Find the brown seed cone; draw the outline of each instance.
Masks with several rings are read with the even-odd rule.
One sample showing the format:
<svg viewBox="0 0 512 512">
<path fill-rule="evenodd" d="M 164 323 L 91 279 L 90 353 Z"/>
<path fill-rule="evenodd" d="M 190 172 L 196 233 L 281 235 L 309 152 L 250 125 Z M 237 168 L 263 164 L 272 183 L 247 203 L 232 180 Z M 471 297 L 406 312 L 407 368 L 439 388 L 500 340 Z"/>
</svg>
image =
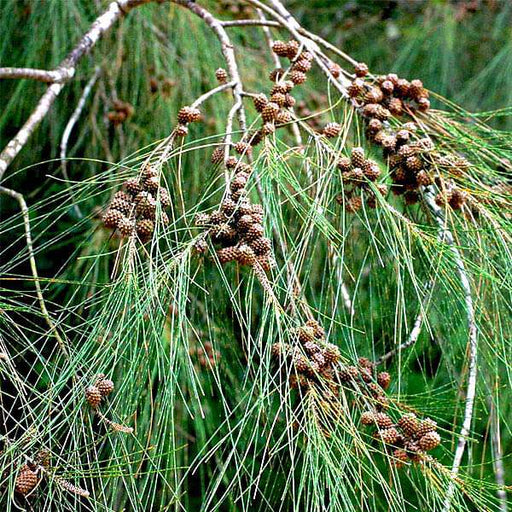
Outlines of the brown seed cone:
<svg viewBox="0 0 512 512">
<path fill-rule="evenodd" d="M 342 367 L 339 371 L 338 373 L 340 381 L 344 383 L 348 383 L 348 382 L 356 380 L 359 376 L 359 370 L 354 366 L 349 366 L 345 367 Z"/>
<path fill-rule="evenodd" d="M 369 160 L 368 160 L 364 163 L 363 167 L 363 171 L 366 178 L 370 181 L 375 181 L 380 177 L 381 173 L 381 172 L 380 168 L 376 162 Z"/>
<path fill-rule="evenodd" d="M 242 155 L 251 154 L 252 152 L 252 148 L 250 144 L 241 140 L 234 145 L 234 149 L 237 153 Z"/>
<path fill-rule="evenodd" d="M 417 101 L 418 109 L 422 112 L 427 112 L 430 108 L 430 101 L 426 98 L 419 98 Z"/>
<path fill-rule="evenodd" d="M 364 63 L 363 62 L 355 64 L 354 69 L 355 75 L 358 77 L 363 77 L 367 75 L 368 73 L 368 66 Z"/>
<path fill-rule="evenodd" d="M 312 65 L 311 61 L 304 59 L 300 59 L 292 66 L 292 70 L 300 71 L 301 72 L 306 73 L 311 69 Z"/>
<path fill-rule="evenodd" d="M 406 159 L 411 157 L 415 155 L 416 151 L 416 149 L 414 146 L 406 144 L 406 145 L 401 146 L 398 151 L 398 154 L 401 158 Z"/>
<path fill-rule="evenodd" d="M 238 254 L 237 261 L 242 265 L 247 265 L 252 266 L 256 260 L 255 255 L 253 249 L 248 245 L 244 244 L 239 246 L 238 250 Z"/>
<path fill-rule="evenodd" d="M 310 326 L 305 325 L 300 327 L 299 327 L 297 331 L 299 342 L 303 344 L 310 342 L 315 340 L 315 332 L 314 328 Z"/>
<path fill-rule="evenodd" d="M 409 437 L 413 437 L 416 433 L 418 429 L 419 425 L 418 419 L 414 413 L 409 413 L 402 416 L 398 421 L 398 425 L 402 430 L 405 435 Z"/>
<path fill-rule="evenodd" d="M 393 93 L 394 89 L 394 85 L 392 81 L 388 80 L 384 80 L 380 85 L 380 88 L 385 95 L 390 95 Z"/>
<path fill-rule="evenodd" d="M 222 212 L 228 217 L 232 215 L 235 212 L 236 208 L 236 204 L 230 197 L 226 197 L 222 202 L 220 207 Z"/>
<path fill-rule="evenodd" d="M 291 108 L 295 106 L 296 102 L 295 98 L 291 95 L 289 93 L 285 93 L 285 98 L 283 106 L 287 108 Z"/>
<path fill-rule="evenodd" d="M 432 180 L 428 173 L 424 170 L 420 170 L 417 174 L 416 177 L 416 181 L 419 187 L 420 186 L 427 186 L 431 184 L 432 184 Z"/>
<path fill-rule="evenodd" d="M 196 226 L 205 226 L 211 223 L 210 216 L 210 215 L 203 213 L 198 213 L 195 218 L 194 221 Z"/>
<path fill-rule="evenodd" d="M 352 83 L 348 86 L 347 91 L 350 97 L 355 98 L 364 92 L 364 85 L 365 85 L 363 80 L 359 78 L 354 79 Z"/>
<path fill-rule="evenodd" d="M 108 228 L 117 228 L 119 224 L 122 220 L 124 218 L 124 214 L 120 211 L 113 209 L 108 209 L 105 213 L 102 218 L 104 225 Z"/>
<path fill-rule="evenodd" d="M 228 247 L 217 250 L 216 253 L 220 263 L 223 264 L 233 261 L 237 260 L 239 255 L 237 247 L 231 246 L 233 247 Z"/>
<path fill-rule="evenodd" d="M 225 84 L 227 81 L 228 75 L 225 69 L 221 68 L 219 68 L 215 71 L 215 75 L 217 80 L 220 84 Z"/>
<path fill-rule="evenodd" d="M 377 425 L 380 429 L 388 429 L 392 427 L 393 426 L 393 422 L 389 416 L 385 413 L 381 412 L 375 414 L 375 421 Z"/>
<path fill-rule="evenodd" d="M 394 181 L 400 183 L 406 180 L 407 178 L 407 171 L 402 167 L 397 167 L 393 172 L 393 173 L 392 177 Z"/>
<path fill-rule="evenodd" d="M 177 119 L 179 124 L 185 125 L 191 122 L 196 122 L 200 120 L 201 116 L 199 109 L 192 107 L 188 106 L 184 106 L 179 110 Z"/>
<path fill-rule="evenodd" d="M 431 432 L 435 432 L 437 429 L 437 423 L 433 420 L 429 418 L 426 418 L 420 422 L 417 432 L 417 437 L 420 438 Z"/>
<path fill-rule="evenodd" d="M 289 40 L 287 44 L 287 49 L 286 58 L 287 56 L 290 60 L 291 59 L 295 58 L 299 50 L 300 46 L 299 42 L 295 40 Z"/>
<path fill-rule="evenodd" d="M 420 449 L 418 443 L 415 441 L 409 441 L 405 443 L 404 448 L 406 452 L 409 459 L 415 462 L 418 462 L 421 458 L 421 454 L 419 453 Z"/>
<path fill-rule="evenodd" d="M 373 373 L 371 369 L 367 368 L 360 368 L 359 372 L 362 380 L 367 383 L 372 383 L 373 379 Z"/>
<path fill-rule="evenodd" d="M 224 148 L 222 147 L 217 147 L 212 153 L 211 158 L 211 162 L 214 164 L 218 164 L 223 162 L 224 158 Z"/>
<path fill-rule="evenodd" d="M 423 166 L 423 163 L 421 159 L 417 156 L 410 156 L 412 157 L 408 157 L 405 161 L 405 164 L 406 168 L 414 172 L 417 172 L 421 170 Z"/>
<path fill-rule="evenodd" d="M 36 472 L 29 468 L 27 464 L 21 465 L 21 467 L 16 478 L 15 483 L 15 492 L 16 492 L 22 495 L 26 495 L 32 491 L 36 486 L 38 482 L 38 478 Z"/>
<path fill-rule="evenodd" d="M 408 457 L 407 452 L 403 449 L 395 449 L 393 452 L 393 458 L 392 462 L 395 467 L 398 468 L 402 468 L 408 461 Z"/>
<path fill-rule="evenodd" d="M 136 196 L 142 189 L 142 187 L 140 183 L 138 178 L 131 178 L 127 180 L 123 184 L 127 191 L 131 196 Z"/>
<path fill-rule="evenodd" d="M 255 108 L 258 112 L 262 112 L 268 103 L 269 102 L 265 94 L 261 93 L 254 97 L 253 98 L 253 103 L 255 107 Z"/>
<path fill-rule="evenodd" d="M 171 199 L 168 190 L 164 187 L 159 187 L 157 193 L 157 198 L 160 202 L 160 203 L 163 208 L 167 208 L 171 206 Z"/>
<path fill-rule="evenodd" d="M 391 377 L 389 373 L 387 372 L 379 372 L 377 376 L 377 382 L 385 391 L 389 386 L 391 381 Z"/>
<path fill-rule="evenodd" d="M 270 135 L 275 132 L 275 125 L 273 121 L 263 123 L 262 130 L 261 129 L 263 136 L 267 136 Z"/>
<path fill-rule="evenodd" d="M 148 219 L 144 219 L 136 221 L 136 231 L 141 240 L 145 241 L 150 239 L 153 233 L 154 229 L 154 224 L 152 220 Z"/>
<path fill-rule="evenodd" d="M 434 149 L 435 149 L 435 145 L 431 138 L 427 137 L 418 140 L 411 144 L 409 145 L 412 147 L 417 149 L 421 151 L 430 151 Z"/>
<path fill-rule="evenodd" d="M 243 234 L 247 232 L 254 222 L 254 220 L 251 214 L 246 214 L 241 216 L 238 220 L 237 225 L 237 230 Z"/>
<path fill-rule="evenodd" d="M 413 205 L 418 203 L 420 199 L 419 193 L 413 190 L 408 190 L 404 195 L 404 199 L 406 204 L 409 205 Z M 407 188 L 411 185 L 406 185 Z"/>
<path fill-rule="evenodd" d="M 342 70 L 340 66 L 336 63 L 332 63 L 332 62 L 328 64 L 328 68 L 331 74 L 334 78 L 339 78 L 339 77 L 341 74 Z"/>
<path fill-rule="evenodd" d="M 304 343 L 304 350 L 305 350 L 307 354 L 311 355 L 315 353 L 320 352 L 321 349 L 319 345 L 313 341 L 308 341 Z"/>
<path fill-rule="evenodd" d="M 386 444 L 395 444 L 399 437 L 399 434 L 396 428 L 392 427 L 381 430 L 378 431 L 378 437 Z"/>
<path fill-rule="evenodd" d="M 367 426 L 372 425 L 374 425 L 376 421 L 375 417 L 375 413 L 372 411 L 366 411 L 362 413 L 361 418 L 361 422 L 362 424 Z"/>
<path fill-rule="evenodd" d="M 410 140 L 411 132 L 403 129 L 396 132 L 397 143 L 401 145 L 402 145 Z"/>
<path fill-rule="evenodd" d="M 102 397 L 106 397 L 114 391 L 114 384 L 112 380 L 108 379 L 101 379 L 96 385 Z"/>
<path fill-rule="evenodd" d="M 298 373 L 302 373 L 305 374 L 310 372 L 310 363 L 308 359 L 303 355 L 299 353 L 296 353 L 293 358 L 293 362 L 295 369 Z"/>
<path fill-rule="evenodd" d="M 336 363 L 340 360 L 341 354 L 339 349 L 338 346 L 329 343 L 324 349 L 323 352 L 324 357 L 327 363 Z"/>
<path fill-rule="evenodd" d="M 376 87 L 372 87 L 365 93 L 364 97 L 364 101 L 367 103 L 379 103 L 384 99 L 384 95 L 381 89 Z"/>
<path fill-rule="evenodd" d="M 285 93 L 279 92 L 275 92 L 270 96 L 270 101 L 277 104 L 278 106 L 283 107 L 285 103 L 286 99 Z"/>
<path fill-rule="evenodd" d="M 135 227 L 135 222 L 127 217 L 123 217 L 119 222 L 117 226 L 118 229 L 121 234 L 122 235 L 127 237 L 132 235 L 134 231 Z"/>
<path fill-rule="evenodd" d="M 359 358 L 358 359 L 358 365 L 362 368 L 367 368 L 373 371 L 375 367 L 375 363 L 374 363 L 369 359 L 365 357 L 361 357 Z"/>
<path fill-rule="evenodd" d="M 354 213 L 360 210 L 362 206 L 363 202 L 361 197 L 359 196 L 353 196 L 346 201 L 345 206 L 345 210 L 349 213 Z"/>
<path fill-rule="evenodd" d="M 285 110 L 280 110 L 276 118 L 276 123 L 277 125 L 281 125 L 286 124 L 292 121 L 292 118 L 291 113 Z"/>
<path fill-rule="evenodd" d="M 208 245 L 206 241 L 202 238 L 196 241 L 193 245 L 193 249 L 194 253 L 198 254 L 202 254 L 206 252 L 208 248 Z"/>
<path fill-rule="evenodd" d="M 177 137 L 185 137 L 188 133 L 188 128 L 187 126 L 182 124 L 178 124 L 175 131 Z"/>
<path fill-rule="evenodd" d="M 341 132 L 342 128 L 340 124 L 335 122 L 330 122 L 324 127 L 323 131 L 323 135 L 328 138 L 333 138 L 338 136 Z"/>
<path fill-rule="evenodd" d="M 273 102 L 268 102 L 263 109 L 261 113 L 263 121 L 267 123 L 268 122 L 274 121 L 279 113 L 280 110 L 279 105 Z"/>
<path fill-rule="evenodd" d="M 380 130 L 382 129 L 382 123 L 380 120 L 373 118 L 375 119 L 370 119 L 368 123 L 368 131 L 371 133 L 376 133 Z"/>
<path fill-rule="evenodd" d="M 239 176 L 237 175 L 231 182 L 230 187 L 232 192 L 242 189 L 247 185 L 247 178 L 243 176 Z"/>
<path fill-rule="evenodd" d="M 324 355 L 320 352 L 319 352 L 312 354 L 311 358 L 316 364 L 317 362 L 318 367 L 321 368 L 325 366 L 326 362 Z"/>
<path fill-rule="evenodd" d="M 418 79 L 413 79 L 410 83 L 408 93 L 410 98 L 416 100 L 417 100 L 425 96 L 425 90 L 422 81 Z"/>
<path fill-rule="evenodd" d="M 403 98 L 404 98 L 408 97 L 410 85 L 409 81 L 405 79 L 398 79 L 395 85 L 395 93 L 398 97 Z"/>
<path fill-rule="evenodd" d="M 376 103 L 368 103 L 362 107 L 362 114 L 367 117 L 372 118 L 376 118 L 382 106 Z"/>
<path fill-rule="evenodd" d="M 276 266 L 276 263 L 274 259 L 269 253 L 265 254 L 256 255 L 256 262 L 261 266 L 263 270 L 267 272 L 269 271 Z"/>
<path fill-rule="evenodd" d="M 379 130 L 373 137 L 373 142 L 378 145 L 382 145 L 383 140 L 387 137 L 387 133 L 383 130 Z"/>
<path fill-rule="evenodd" d="M 424 451 L 429 451 L 435 448 L 440 445 L 441 441 L 440 435 L 436 432 L 429 432 L 420 438 L 418 444 L 420 449 Z"/>
<path fill-rule="evenodd" d="M 91 385 L 86 388 L 85 393 L 85 397 L 90 406 L 94 408 L 98 407 L 100 405 L 102 397 L 101 393 L 97 386 L 95 386 Z"/>
<path fill-rule="evenodd" d="M 325 332 L 323 328 L 318 321 L 314 320 L 315 319 L 311 319 L 307 321 L 305 325 L 314 329 L 314 334 L 316 339 L 321 339 L 325 338 Z"/>
<path fill-rule="evenodd" d="M 231 242 L 235 238 L 237 234 L 236 230 L 226 223 L 217 225 L 212 228 L 210 232 L 211 237 L 214 242 Z"/>
<path fill-rule="evenodd" d="M 159 177 L 155 176 L 150 176 L 152 177 L 145 178 L 143 181 L 143 185 L 144 189 L 153 193 L 157 192 L 160 186 L 160 181 Z"/>
<path fill-rule="evenodd" d="M 250 241 L 250 245 L 254 251 L 256 255 L 265 255 L 271 251 L 271 242 L 269 238 L 261 236 Z"/>
<path fill-rule="evenodd" d="M 338 169 L 339 169 L 343 172 L 349 172 L 352 168 L 352 163 L 350 158 L 346 157 L 343 157 L 338 160 L 337 165 Z"/>
<path fill-rule="evenodd" d="M 351 162 L 353 167 L 358 168 L 363 168 L 365 163 L 364 149 L 360 147 L 354 147 L 351 151 Z"/>
<path fill-rule="evenodd" d="M 391 98 L 388 103 L 387 107 L 391 114 L 395 116 L 402 116 L 404 112 L 404 106 L 401 99 L 399 98 Z"/>
<path fill-rule="evenodd" d="M 381 105 L 377 105 L 379 106 L 376 109 L 376 116 L 378 120 L 384 121 L 388 120 L 391 116 L 391 112 L 388 109 Z"/>
<path fill-rule="evenodd" d="M 272 51 L 277 55 L 282 57 L 286 57 L 288 54 L 288 44 L 282 41 L 278 40 L 272 44 Z"/>
<path fill-rule="evenodd" d="M 246 232 L 245 237 L 249 242 L 260 238 L 263 237 L 264 233 L 264 229 L 262 225 L 258 223 L 253 223 Z"/>
<path fill-rule="evenodd" d="M 136 210 L 137 214 L 151 218 L 153 218 L 156 210 L 157 204 L 156 199 L 148 192 L 142 190 L 135 198 Z"/>
<path fill-rule="evenodd" d="M 307 79 L 307 75 L 305 73 L 298 71 L 294 70 L 296 71 L 291 71 L 290 75 L 290 79 L 295 85 L 299 85 L 304 83 Z"/>
<path fill-rule="evenodd" d="M 464 191 L 459 189 L 455 189 L 452 191 L 452 195 L 449 202 L 450 206 L 454 209 L 461 209 L 462 207 L 465 203 L 467 199 L 467 193 Z"/>
</svg>

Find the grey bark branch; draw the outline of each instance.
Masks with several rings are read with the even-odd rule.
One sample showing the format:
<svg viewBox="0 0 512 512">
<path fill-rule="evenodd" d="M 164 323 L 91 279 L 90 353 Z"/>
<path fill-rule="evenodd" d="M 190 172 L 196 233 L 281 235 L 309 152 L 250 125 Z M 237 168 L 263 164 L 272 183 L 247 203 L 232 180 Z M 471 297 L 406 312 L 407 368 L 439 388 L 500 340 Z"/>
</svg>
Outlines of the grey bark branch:
<svg viewBox="0 0 512 512">
<path fill-rule="evenodd" d="M 0 67 L 0 79 L 30 79 L 43 82 L 54 83 L 64 81 L 72 77 L 72 73 L 66 69 L 46 70 L 30 68 L 6 67 Z"/>
</svg>

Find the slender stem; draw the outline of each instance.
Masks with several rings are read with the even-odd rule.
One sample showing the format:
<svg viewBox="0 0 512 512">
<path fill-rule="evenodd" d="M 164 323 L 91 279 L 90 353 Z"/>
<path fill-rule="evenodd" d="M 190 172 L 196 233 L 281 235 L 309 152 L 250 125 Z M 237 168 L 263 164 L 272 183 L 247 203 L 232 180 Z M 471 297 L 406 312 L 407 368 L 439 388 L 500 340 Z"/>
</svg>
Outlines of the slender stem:
<svg viewBox="0 0 512 512">
<path fill-rule="evenodd" d="M 22 194 L 16 191 L 0 186 L 0 192 L 9 196 L 17 201 L 20 207 L 24 224 L 26 244 L 29 256 L 29 261 L 34 282 L 36 293 L 38 299 L 41 312 L 50 330 L 56 339 L 62 351 L 66 357 L 68 357 L 68 353 L 65 342 L 60 335 L 56 326 L 50 316 L 45 303 L 42 292 L 34 254 L 28 207 Z"/>
<path fill-rule="evenodd" d="M 227 89 L 234 87 L 235 83 L 236 82 L 232 81 L 225 84 L 220 85 L 217 87 L 210 90 L 199 97 L 189 106 L 193 107 L 198 107 L 207 100 L 214 95 Z"/>
<path fill-rule="evenodd" d="M 460 468 L 472 422 L 476 392 L 478 347 L 477 330 L 471 287 L 462 257 L 459 250 L 456 246 L 454 238 L 448 227 L 443 210 L 436 203 L 434 199 L 434 193 L 431 187 L 426 187 L 424 195 L 425 203 L 433 215 L 439 230 L 439 239 L 449 246 L 454 258 L 464 295 L 468 328 L 469 356 L 469 365 L 463 422 L 461 426 L 451 472 L 451 480 L 448 487 L 443 506 L 443 512 L 449 512 L 455 489 L 456 481 Z"/>
<path fill-rule="evenodd" d="M 30 68 L 6 67 L 0 67 L 0 79 L 30 79 L 43 82 L 52 83 L 59 82 L 71 78 L 72 74 L 67 70 L 63 69 L 51 70 L 46 70 Z"/>
<path fill-rule="evenodd" d="M 232 27 L 255 26 L 270 27 L 276 27 L 278 28 L 282 26 L 279 22 L 266 20 L 260 18 L 259 20 L 253 19 L 230 20 L 222 21 L 221 25 L 227 28 Z"/>
</svg>

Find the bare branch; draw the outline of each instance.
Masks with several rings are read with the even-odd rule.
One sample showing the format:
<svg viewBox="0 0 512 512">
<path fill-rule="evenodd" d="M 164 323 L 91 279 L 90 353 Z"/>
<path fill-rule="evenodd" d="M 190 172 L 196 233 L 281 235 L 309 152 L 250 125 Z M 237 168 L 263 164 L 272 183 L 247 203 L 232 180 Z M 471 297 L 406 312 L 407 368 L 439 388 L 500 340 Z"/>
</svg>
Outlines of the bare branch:
<svg viewBox="0 0 512 512">
<path fill-rule="evenodd" d="M 54 83 L 64 81 L 72 77 L 72 73 L 68 69 L 47 70 L 28 68 L 6 67 L 0 67 L 0 79 L 30 79 L 43 82 Z"/>
</svg>

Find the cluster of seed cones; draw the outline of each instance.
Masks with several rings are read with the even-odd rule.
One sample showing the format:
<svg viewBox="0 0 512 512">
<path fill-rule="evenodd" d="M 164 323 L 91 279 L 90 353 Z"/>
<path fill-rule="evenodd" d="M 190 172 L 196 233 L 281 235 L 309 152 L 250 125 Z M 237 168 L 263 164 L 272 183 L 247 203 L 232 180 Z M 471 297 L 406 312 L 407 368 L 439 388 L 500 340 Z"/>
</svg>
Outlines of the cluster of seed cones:
<svg viewBox="0 0 512 512">
<path fill-rule="evenodd" d="M 455 186 L 453 182 L 445 182 L 438 171 L 442 169 L 455 176 L 460 176 L 468 166 L 468 162 L 459 156 L 443 156 L 438 153 L 432 140 L 427 137 L 421 138 L 417 135 L 418 127 L 415 122 L 405 122 L 397 129 L 391 127 L 388 121 L 392 116 L 396 119 L 417 109 L 426 112 L 430 106 L 427 91 L 420 80 L 407 81 L 393 74 L 378 77 L 372 82 L 364 79 L 368 73 L 367 65 L 361 63 L 355 66 L 355 78 L 347 90 L 365 119 L 367 137 L 374 143 L 382 147 L 384 156 L 388 158 L 393 184 L 391 191 L 397 195 L 403 195 L 406 204 L 415 204 L 419 199 L 419 190 L 423 187 L 436 183 L 441 192 L 437 196 L 436 200 L 439 205 L 449 205 L 455 209 L 460 209 L 466 200 L 466 193 Z"/>
<path fill-rule="evenodd" d="M 148 164 L 143 168 L 140 178 L 132 178 L 124 182 L 123 186 L 125 190 L 116 193 L 103 217 L 103 221 L 106 227 L 117 229 L 122 237 L 129 237 L 135 234 L 144 242 L 150 240 L 154 231 L 158 205 L 162 206 L 159 217 L 164 224 L 168 224 L 169 220 L 163 209 L 171 205 L 170 196 L 168 190 L 160 185 L 159 173 Z"/>
<path fill-rule="evenodd" d="M 336 369 L 340 358 L 340 351 L 336 345 L 326 342 L 323 328 L 315 320 L 311 320 L 292 332 L 291 343 L 277 343 L 271 346 L 272 356 L 277 360 L 283 358 L 291 362 L 293 370 L 290 376 L 290 387 L 307 389 L 323 380 L 334 381 Z"/>
<path fill-rule="evenodd" d="M 270 239 L 264 236 L 264 210 L 260 204 L 252 204 L 247 194 L 246 185 L 252 170 L 250 165 L 240 161 L 233 157 L 229 157 L 226 162 L 227 168 L 235 172 L 230 184 L 230 193 L 226 195 L 220 205 L 220 209 L 210 214 L 199 214 L 196 218 L 196 225 L 208 228 L 208 234 L 212 242 L 221 246 L 217 251 L 217 255 L 221 264 L 236 261 L 242 265 L 257 266 L 268 272 L 274 265 Z M 207 248 L 205 240 L 201 240 L 195 247 L 197 252 L 204 252 Z"/>
<path fill-rule="evenodd" d="M 217 363 L 217 362 L 220 357 L 220 353 L 214 349 L 212 343 L 207 341 L 202 346 L 198 345 L 194 345 L 190 346 L 189 351 L 189 355 L 196 358 L 199 364 L 202 368 L 209 369 L 213 368 Z"/>
<path fill-rule="evenodd" d="M 113 110 L 109 111 L 107 115 L 108 120 L 115 126 L 116 126 L 124 122 L 134 114 L 134 110 L 133 106 L 129 103 L 121 100 L 114 100 L 112 106 Z"/>
<path fill-rule="evenodd" d="M 104 398 L 111 394 L 114 390 L 114 384 L 112 380 L 106 378 L 105 374 L 98 374 L 94 384 L 87 387 L 85 391 L 85 396 L 87 401 L 92 408 L 96 409 L 101 403 L 103 398 Z"/>
<path fill-rule="evenodd" d="M 364 151 L 361 147 L 356 147 L 352 149 L 350 157 L 343 157 L 338 160 L 337 165 L 341 172 L 344 185 L 344 193 L 337 198 L 338 202 L 343 203 L 347 212 L 353 213 L 359 210 L 363 203 L 363 198 L 366 198 L 366 204 L 373 209 L 377 206 L 377 198 L 374 191 L 370 186 L 370 182 L 375 182 L 381 175 L 381 171 L 379 166 L 375 161 L 365 158 Z M 387 195 L 387 186 L 384 184 L 376 184 L 375 186 L 379 193 L 383 195 Z"/>
<path fill-rule="evenodd" d="M 421 461 L 425 453 L 438 447 L 441 442 L 440 436 L 437 432 L 437 423 L 429 418 L 426 418 L 420 421 L 413 412 L 402 415 L 395 424 L 389 415 L 381 411 L 373 410 L 364 412 L 361 416 L 361 423 L 364 425 L 377 427 L 373 434 L 374 438 L 381 441 L 390 448 L 391 452 L 392 462 L 398 467 L 403 467 L 408 461 L 417 462 Z"/>
<path fill-rule="evenodd" d="M 425 112 L 430 108 L 429 93 L 424 87 L 422 82 L 417 79 L 410 81 L 400 78 L 395 74 L 379 76 L 374 79 L 368 79 L 368 68 L 365 63 L 360 63 L 355 66 L 355 78 L 348 89 L 349 96 L 355 100 L 362 109 L 364 115 L 383 121 L 389 119 L 392 115 L 396 117 L 402 116 L 407 110 L 412 111 L 416 109 Z"/>
</svg>

